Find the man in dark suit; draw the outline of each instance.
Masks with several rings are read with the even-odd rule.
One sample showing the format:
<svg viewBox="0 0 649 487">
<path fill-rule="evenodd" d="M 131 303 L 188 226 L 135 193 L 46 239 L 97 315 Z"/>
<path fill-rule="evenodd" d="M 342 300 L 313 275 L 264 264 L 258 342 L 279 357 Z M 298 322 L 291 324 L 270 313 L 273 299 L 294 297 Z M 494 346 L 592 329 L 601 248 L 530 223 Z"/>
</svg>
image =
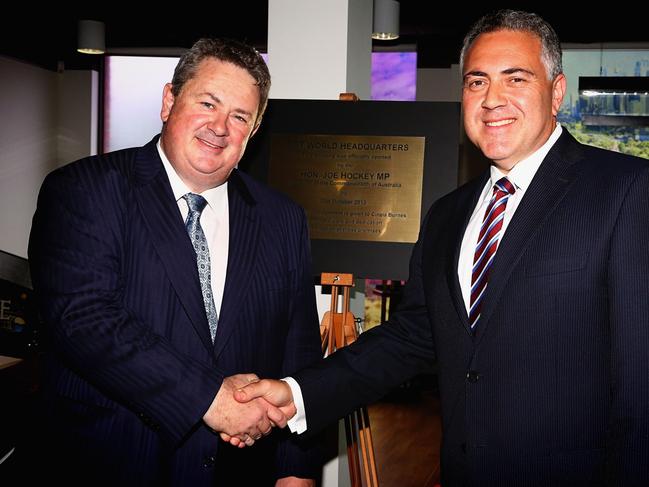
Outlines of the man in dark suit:
<svg viewBox="0 0 649 487">
<path fill-rule="evenodd" d="M 536 14 L 502 10 L 479 20 L 466 37 L 462 54 L 464 126 L 469 137 L 493 163 L 488 172 L 437 201 L 428 212 L 412 255 L 409 279 L 402 302 L 388 322 L 361 335 L 360 339 L 317 365 L 292 375 L 297 383 L 263 380 L 234 393 L 238 401 L 261 396 L 281 407 L 297 424 L 293 429 L 315 431 L 363 403 L 372 402 L 409 377 L 437 362 L 443 425 L 441 468 L 442 486 L 648 486 L 649 480 L 649 165 L 647 161 L 581 145 L 555 121 L 566 89 L 559 40 L 551 27 Z"/>
<path fill-rule="evenodd" d="M 285 197 L 257 183 L 235 169 L 265 110 L 271 79 L 262 57 L 252 48 L 236 41 L 201 39 L 180 60 L 171 83 L 164 87 L 161 116 L 164 123 L 161 135 L 144 146 L 80 160 L 50 174 L 42 186 L 28 247 L 31 269 L 51 347 L 44 390 L 46 408 L 37 433 L 38 462 L 47 461 L 44 478 L 88 485 L 236 485 L 245 472 L 247 485 L 309 486 L 320 468 L 317 450 L 279 430 L 259 447 L 243 450 L 221 442 L 216 432 L 227 433 L 249 445 L 285 421 L 281 413 L 260 399 L 245 411 L 232 397 L 234 388 L 257 378 L 251 374 L 228 377 L 242 370 L 279 378 L 321 357 L 306 221 L 303 211 Z"/>
</svg>

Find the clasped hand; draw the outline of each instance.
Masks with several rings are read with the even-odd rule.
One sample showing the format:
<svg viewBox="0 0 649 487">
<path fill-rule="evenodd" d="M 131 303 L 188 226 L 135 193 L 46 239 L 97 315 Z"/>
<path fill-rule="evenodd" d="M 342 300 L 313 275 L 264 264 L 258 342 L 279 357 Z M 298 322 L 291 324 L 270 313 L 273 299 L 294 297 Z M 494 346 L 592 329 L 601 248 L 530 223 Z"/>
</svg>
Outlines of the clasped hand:
<svg viewBox="0 0 649 487">
<path fill-rule="evenodd" d="M 273 427 L 285 428 L 288 420 L 296 414 L 296 410 L 290 388 L 285 382 L 266 379 L 261 380 L 254 374 L 238 374 L 225 379 L 210 407 L 202 419 L 213 430 L 220 433 L 221 438 L 225 441 L 240 448 L 253 445 L 255 441 L 270 433 Z"/>
</svg>

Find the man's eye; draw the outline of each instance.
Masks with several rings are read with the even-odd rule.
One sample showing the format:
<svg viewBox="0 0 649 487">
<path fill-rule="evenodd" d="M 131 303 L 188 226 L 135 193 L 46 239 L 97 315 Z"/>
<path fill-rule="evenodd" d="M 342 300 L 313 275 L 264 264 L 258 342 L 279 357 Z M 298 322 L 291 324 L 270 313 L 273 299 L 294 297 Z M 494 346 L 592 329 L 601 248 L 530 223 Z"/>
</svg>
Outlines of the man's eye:
<svg viewBox="0 0 649 487">
<path fill-rule="evenodd" d="M 209 109 L 213 109 L 214 107 L 215 106 L 211 103 L 207 102 L 201 102 L 201 104 L 205 107 Z"/>
</svg>

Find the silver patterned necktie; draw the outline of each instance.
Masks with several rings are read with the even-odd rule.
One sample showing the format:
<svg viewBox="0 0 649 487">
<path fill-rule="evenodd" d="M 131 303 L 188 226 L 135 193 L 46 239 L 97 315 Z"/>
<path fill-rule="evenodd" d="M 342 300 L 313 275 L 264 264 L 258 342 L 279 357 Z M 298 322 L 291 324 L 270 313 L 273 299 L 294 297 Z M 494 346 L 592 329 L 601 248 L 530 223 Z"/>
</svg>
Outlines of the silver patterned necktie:
<svg viewBox="0 0 649 487">
<path fill-rule="evenodd" d="M 188 193 L 183 196 L 188 205 L 189 211 L 185 224 L 196 254 L 198 273 L 212 341 L 214 341 L 218 320 L 211 287 L 211 273 L 210 256 L 206 238 L 200 223 L 200 215 L 208 202 L 200 195 L 192 193 Z"/>
</svg>

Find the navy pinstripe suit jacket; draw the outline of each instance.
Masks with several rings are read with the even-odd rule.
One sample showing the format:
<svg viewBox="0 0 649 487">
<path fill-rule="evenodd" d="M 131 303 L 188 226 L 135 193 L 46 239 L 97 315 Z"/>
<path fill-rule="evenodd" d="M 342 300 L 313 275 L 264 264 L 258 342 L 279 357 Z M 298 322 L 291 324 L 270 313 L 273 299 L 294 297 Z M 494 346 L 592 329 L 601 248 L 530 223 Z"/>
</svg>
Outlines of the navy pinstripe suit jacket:
<svg viewBox="0 0 649 487">
<path fill-rule="evenodd" d="M 200 421 L 226 376 L 244 371 L 279 378 L 321 357 L 306 220 L 302 208 L 234 169 L 229 181 L 230 241 L 226 281 L 215 344 L 210 338 L 193 250 L 156 147 L 157 137 L 146 146 L 83 159 L 51 173 L 42 186 L 30 237 L 29 260 L 52 350 L 45 390 L 48 418 L 58 450 L 80 458 L 67 463 L 68 473 L 86 465 L 85 474 L 114 485 L 149 484 L 213 485 L 216 478 L 222 486 L 241 481 L 243 472 L 254 486 L 272 482 L 275 477 L 294 475 L 311 478 L 319 469 L 318 453 L 281 431 L 243 451 L 225 444 Z"/>
<path fill-rule="evenodd" d="M 358 341 L 314 367 L 294 374 L 303 391 L 309 428 L 315 430 L 359 404 L 371 402 L 408 377 L 437 363 L 442 407 L 443 431 L 441 470 L 443 487 L 462 485 L 534 487 L 539 486 L 649 486 L 649 165 L 647 161 L 578 144 L 565 130 L 542 163 L 508 227 L 496 255 L 475 335 L 471 334 L 457 276 L 458 259 L 463 234 L 489 173 L 438 200 L 428 213 L 412 255 L 409 279 L 401 306 L 392 314 L 389 322 L 362 335 Z M 336 396 L 324 406 L 323 396 Z"/>
</svg>

